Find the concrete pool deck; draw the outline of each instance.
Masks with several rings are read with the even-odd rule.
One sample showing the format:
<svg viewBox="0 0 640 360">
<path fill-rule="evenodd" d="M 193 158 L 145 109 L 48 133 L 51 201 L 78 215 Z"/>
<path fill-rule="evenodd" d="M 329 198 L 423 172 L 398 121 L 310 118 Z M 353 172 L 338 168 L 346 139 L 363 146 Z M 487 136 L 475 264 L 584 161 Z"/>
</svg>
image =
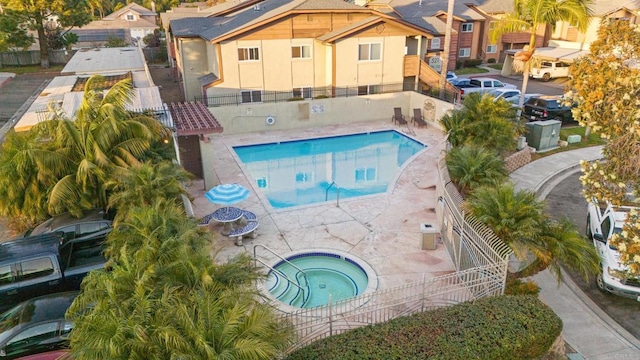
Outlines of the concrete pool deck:
<svg viewBox="0 0 640 360">
<path fill-rule="evenodd" d="M 345 251 L 366 261 L 377 272 L 379 283 L 378 289 L 387 289 L 420 280 L 454 272 L 454 267 L 444 245 L 438 241 L 436 250 L 421 250 L 421 223 L 436 224 L 436 194 L 437 162 L 444 145 L 444 136 L 441 131 L 431 125 L 426 128 L 410 127 L 415 134 L 408 135 L 426 144 L 427 148 L 408 161 L 399 171 L 396 182 L 389 186 L 387 193 L 351 199 L 341 199 L 338 208 L 335 201 L 286 209 L 273 209 L 254 181 L 246 171 L 233 151 L 232 146 L 331 136 L 394 129 L 406 133 L 406 126 L 395 126 L 387 120 L 336 126 L 232 135 L 211 136 L 210 144 L 215 155 L 209 164 L 214 169 L 217 183 L 238 183 L 248 188 L 252 192 L 249 198 L 236 206 L 255 212 L 260 224 L 257 238 L 244 238 L 242 246 L 235 246 L 233 240 L 220 234 L 220 227 L 210 223 L 209 228 L 215 235 L 213 254 L 219 262 L 247 251 L 253 257 L 254 246 L 260 244 L 268 247 L 280 255 L 287 256 L 290 252 L 318 248 Z M 194 215 L 198 219 L 220 207 L 204 198 L 204 180 L 194 181 L 189 191 L 193 198 Z M 274 263 L 277 257 L 258 247 L 258 256 Z"/>
</svg>

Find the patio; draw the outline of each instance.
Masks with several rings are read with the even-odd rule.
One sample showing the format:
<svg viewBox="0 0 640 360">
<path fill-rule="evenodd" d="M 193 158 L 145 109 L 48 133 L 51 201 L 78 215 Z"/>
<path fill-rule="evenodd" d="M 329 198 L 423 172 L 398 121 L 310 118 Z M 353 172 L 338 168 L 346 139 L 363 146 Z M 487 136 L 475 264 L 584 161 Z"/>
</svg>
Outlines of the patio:
<svg viewBox="0 0 640 360">
<path fill-rule="evenodd" d="M 416 135 L 410 135 L 429 146 L 402 168 L 395 183 L 387 193 L 352 199 L 341 199 L 338 208 L 335 202 L 297 207 L 292 209 L 273 209 L 253 180 L 247 178 L 248 174 L 233 151 L 232 146 L 329 136 L 392 129 L 405 132 L 407 127 L 396 127 L 389 121 L 378 121 L 308 129 L 286 130 L 233 135 L 212 135 L 208 144 L 214 156 L 207 161 L 213 167 L 218 184 L 229 183 L 241 184 L 251 191 L 251 196 L 237 206 L 255 213 L 260 224 L 257 238 L 245 240 L 243 246 L 235 246 L 233 240 L 220 234 L 215 224 L 209 225 L 216 238 L 212 252 L 219 262 L 245 251 L 253 255 L 253 245 L 262 244 L 284 256 L 293 251 L 317 248 L 342 250 L 361 258 L 374 268 L 379 278 L 379 289 L 388 289 L 404 284 L 454 272 L 454 266 L 444 246 L 440 242 L 435 250 L 421 250 L 421 238 L 420 223 L 429 223 L 436 226 L 436 192 L 437 162 L 444 144 L 444 134 L 432 125 L 422 128 L 410 127 Z M 194 199 L 193 206 L 196 219 L 209 214 L 219 207 L 206 199 L 204 181 L 199 179 L 188 189 Z M 276 261 L 275 257 L 264 251 L 258 251 L 259 256 L 270 261 Z"/>
</svg>

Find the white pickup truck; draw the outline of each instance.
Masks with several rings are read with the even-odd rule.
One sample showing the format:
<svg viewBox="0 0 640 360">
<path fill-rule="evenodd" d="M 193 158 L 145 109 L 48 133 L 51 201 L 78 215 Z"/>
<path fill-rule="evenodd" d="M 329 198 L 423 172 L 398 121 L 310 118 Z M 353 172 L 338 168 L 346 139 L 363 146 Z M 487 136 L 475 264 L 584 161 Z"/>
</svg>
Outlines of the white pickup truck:
<svg viewBox="0 0 640 360">
<path fill-rule="evenodd" d="M 615 294 L 621 296 L 635 299 L 640 301 L 640 278 L 634 277 L 629 277 L 625 275 L 626 268 L 620 261 L 620 255 L 616 248 L 610 242 L 612 235 L 621 232 L 628 212 L 634 207 L 625 206 L 615 207 L 608 203 L 604 204 L 593 201 L 588 204 L 587 229 L 587 236 L 591 238 L 601 258 L 602 270 L 601 274 L 597 274 L 596 281 L 598 286 L 602 291 Z"/>
<path fill-rule="evenodd" d="M 517 89 L 516 85 L 504 83 L 499 80 L 491 78 L 484 77 L 480 78 L 471 78 L 468 84 L 461 85 L 455 86 L 460 89 L 462 97 L 472 92 L 478 92 L 483 94 L 495 89 Z"/>
</svg>

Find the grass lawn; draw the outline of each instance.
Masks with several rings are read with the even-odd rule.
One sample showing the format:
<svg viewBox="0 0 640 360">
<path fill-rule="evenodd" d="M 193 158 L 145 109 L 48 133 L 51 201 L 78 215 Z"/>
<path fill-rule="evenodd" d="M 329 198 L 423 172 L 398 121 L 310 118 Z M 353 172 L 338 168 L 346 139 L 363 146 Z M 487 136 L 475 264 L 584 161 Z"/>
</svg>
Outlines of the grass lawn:
<svg viewBox="0 0 640 360">
<path fill-rule="evenodd" d="M 463 68 L 457 69 L 455 71 L 456 75 L 460 75 L 477 74 L 490 72 L 486 69 L 475 67 L 465 67 L 467 68 Z"/>
<path fill-rule="evenodd" d="M 30 65 L 28 66 L 6 66 L 0 67 L 0 72 L 6 72 L 18 74 L 29 74 L 41 72 L 60 72 L 64 67 L 64 65 L 51 65 L 48 69 L 44 69 L 39 65 Z"/>
<path fill-rule="evenodd" d="M 502 70 L 503 66 L 503 64 L 488 64 L 487 66 L 494 69 L 498 70 Z"/>
<path fill-rule="evenodd" d="M 591 135 L 587 138 L 584 137 L 586 127 L 576 126 L 572 127 L 562 128 L 560 132 L 560 140 L 566 140 L 569 135 L 580 135 L 582 140 L 578 143 L 570 144 L 564 147 L 560 147 L 553 150 L 532 154 L 532 161 L 539 159 L 543 157 L 561 152 L 592 146 L 603 145 L 607 142 L 598 135 L 590 134 Z"/>
</svg>

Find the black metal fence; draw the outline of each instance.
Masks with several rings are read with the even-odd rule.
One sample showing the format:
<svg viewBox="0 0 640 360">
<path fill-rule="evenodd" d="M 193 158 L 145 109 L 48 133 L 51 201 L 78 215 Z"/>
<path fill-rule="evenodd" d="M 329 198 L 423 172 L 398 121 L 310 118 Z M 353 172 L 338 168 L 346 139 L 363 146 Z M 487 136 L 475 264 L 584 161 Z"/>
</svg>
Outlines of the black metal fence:
<svg viewBox="0 0 640 360">
<path fill-rule="evenodd" d="M 389 93 L 396 93 L 406 91 L 416 91 L 451 103 L 455 103 L 459 101 L 459 93 L 445 89 L 441 95 L 441 89 L 433 87 L 427 88 L 420 86 L 416 88 L 414 83 L 397 83 L 395 84 L 388 84 L 342 87 L 335 87 L 331 86 L 323 87 L 295 89 L 291 91 L 269 91 L 253 90 L 239 91 L 205 97 L 197 96 L 193 99 L 197 102 L 202 102 L 209 107 L 214 107 L 238 105 L 257 103 L 271 103 L 317 99 L 349 97 Z"/>
</svg>

